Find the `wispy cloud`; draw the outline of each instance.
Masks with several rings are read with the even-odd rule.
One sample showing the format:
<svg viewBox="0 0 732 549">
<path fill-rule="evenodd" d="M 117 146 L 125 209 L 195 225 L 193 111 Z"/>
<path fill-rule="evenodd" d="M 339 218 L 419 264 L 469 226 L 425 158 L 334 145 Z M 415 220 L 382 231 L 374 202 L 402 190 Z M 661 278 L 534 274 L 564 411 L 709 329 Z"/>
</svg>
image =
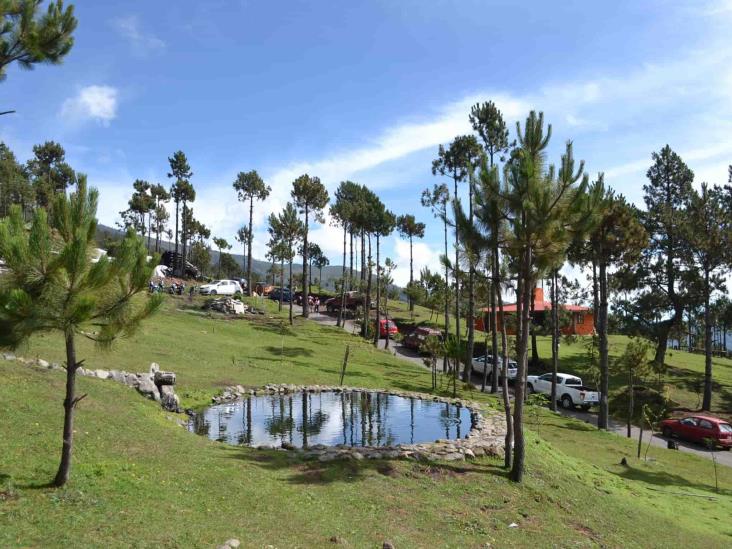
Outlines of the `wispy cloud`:
<svg viewBox="0 0 732 549">
<path fill-rule="evenodd" d="M 63 103 L 61 109 L 61 116 L 66 119 L 75 122 L 79 122 L 89 120 L 93 120 L 106 127 L 117 116 L 118 96 L 118 92 L 116 88 L 105 85 L 90 85 L 80 89 L 76 96 L 66 99 Z"/>
<path fill-rule="evenodd" d="M 141 56 L 159 52 L 165 49 L 166 45 L 164 41 L 150 32 L 144 32 L 138 17 L 134 15 L 119 17 L 112 20 L 112 25 L 118 34 L 127 40 L 130 44 L 134 53 Z"/>
</svg>

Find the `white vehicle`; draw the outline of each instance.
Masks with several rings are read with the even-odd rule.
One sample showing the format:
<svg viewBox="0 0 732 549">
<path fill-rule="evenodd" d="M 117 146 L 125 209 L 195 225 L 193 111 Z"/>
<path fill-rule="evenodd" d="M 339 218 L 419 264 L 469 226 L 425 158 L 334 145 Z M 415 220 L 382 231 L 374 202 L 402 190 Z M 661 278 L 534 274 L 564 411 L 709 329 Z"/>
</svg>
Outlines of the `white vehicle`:
<svg viewBox="0 0 732 549">
<path fill-rule="evenodd" d="M 599 393 L 583 385 L 581 378 L 567 374 L 557 373 L 557 386 L 556 393 L 558 402 L 566 409 L 571 409 L 578 407 L 584 410 L 589 410 L 591 406 L 599 403 Z M 534 393 L 541 393 L 550 396 L 551 392 L 553 373 L 549 373 L 539 376 L 527 376 L 527 391 L 529 394 Z"/>
<path fill-rule="evenodd" d="M 473 357 L 472 364 L 472 371 L 475 373 L 483 374 L 485 370 L 486 355 Z M 515 360 L 509 358 L 508 363 L 507 378 L 512 381 L 516 379 L 518 366 Z M 492 375 L 493 359 L 492 355 L 487 355 L 488 363 L 488 381 L 492 383 Z M 503 358 L 499 356 L 499 373 L 502 369 L 503 365 Z"/>
<path fill-rule="evenodd" d="M 202 295 L 234 295 L 238 293 L 243 293 L 240 284 L 233 280 L 218 280 L 206 285 L 202 285 L 199 289 L 199 293 Z"/>
</svg>

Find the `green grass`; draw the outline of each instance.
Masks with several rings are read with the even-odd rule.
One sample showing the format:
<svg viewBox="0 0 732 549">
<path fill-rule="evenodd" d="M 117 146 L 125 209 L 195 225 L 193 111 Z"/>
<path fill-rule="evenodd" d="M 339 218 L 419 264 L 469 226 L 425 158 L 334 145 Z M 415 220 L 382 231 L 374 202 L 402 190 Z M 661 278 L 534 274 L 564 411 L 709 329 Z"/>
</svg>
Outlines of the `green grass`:
<svg viewBox="0 0 732 549">
<path fill-rule="evenodd" d="M 681 351 L 669 350 L 666 356 L 667 371 L 663 376 L 662 381 L 668 389 L 669 398 L 680 407 L 693 410 L 700 409 L 704 370 L 704 355 Z M 718 415 L 729 417 L 732 412 L 732 359 L 713 357 L 714 390 L 712 404 L 712 412 Z M 577 343 L 570 345 L 563 341 L 560 346 L 560 371 L 581 376 L 587 382 L 592 383 L 592 378 L 584 344 L 581 337 Z M 609 336 L 609 352 L 611 360 L 621 355 L 628 340 L 626 336 L 613 335 Z M 538 354 L 549 366 L 551 355 L 551 343 L 549 337 L 537 337 Z M 610 380 L 611 392 L 626 386 L 627 376 L 616 370 L 612 370 Z M 645 380 L 649 386 L 659 389 L 656 375 L 651 375 Z"/>
<path fill-rule="evenodd" d="M 732 469 L 720 468 L 721 495 L 711 493 L 711 463 L 694 456 L 652 448 L 652 463 L 633 459 L 632 443 L 577 422 L 543 412 L 538 436 L 530 418 L 527 480 L 520 486 L 508 481 L 500 459 L 483 458 L 469 463 L 356 462 L 350 463 L 307 463 L 285 453 L 225 446 L 188 433 L 152 402 L 113 382 L 80 378 L 79 390 L 90 395 L 82 401 L 77 418 L 74 464 L 71 483 L 60 491 L 43 486 L 55 473 L 60 446 L 63 375 L 0 360 L 0 547 L 188 547 L 213 546 L 235 536 L 247 547 L 324 547 L 334 535 L 348 547 L 380 547 L 385 539 L 400 547 L 450 547 L 599 546 L 618 547 L 729 546 L 732 541 L 730 524 Z M 211 318 L 177 309 L 187 301 L 170 299 L 164 310 L 130 341 L 121 341 L 112 354 L 102 354 L 83 342 L 79 354 L 90 368 L 145 370 L 152 360 L 177 373 L 184 406 L 202 405 L 224 385 L 234 383 L 256 385 L 268 382 L 336 383 L 345 344 L 353 348 L 346 384 L 429 391 L 429 372 L 378 351 L 339 330 L 301 321 L 292 329 L 275 316 L 257 322 Z M 21 354 L 59 360 L 63 354 L 59 337 L 37 337 Z M 715 496 L 717 501 L 673 495 L 665 492 L 685 492 Z M 630 467 L 617 466 L 622 456 L 629 456 Z M 473 397 L 491 404 L 491 398 L 473 393 Z"/>
</svg>

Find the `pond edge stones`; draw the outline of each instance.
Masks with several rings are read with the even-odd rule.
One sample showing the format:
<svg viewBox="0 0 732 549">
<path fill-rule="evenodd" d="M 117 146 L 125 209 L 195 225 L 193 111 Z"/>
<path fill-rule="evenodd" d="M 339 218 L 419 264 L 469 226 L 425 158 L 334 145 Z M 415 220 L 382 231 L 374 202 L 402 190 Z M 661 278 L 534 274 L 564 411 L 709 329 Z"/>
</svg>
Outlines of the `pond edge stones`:
<svg viewBox="0 0 732 549">
<path fill-rule="evenodd" d="M 320 385 L 269 384 L 262 387 L 249 388 L 239 385 L 226 387 L 220 395 L 212 397 L 212 403 L 219 404 L 237 401 L 252 396 L 308 392 L 312 393 L 327 392 L 345 393 L 350 392 L 377 392 L 394 396 L 439 402 L 460 406 L 468 409 L 471 413 L 472 427 L 469 433 L 462 439 L 439 439 L 431 443 L 403 444 L 392 446 L 359 446 L 337 445 L 333 446 L 315 445 L 305 448 L 297 448 L 285 443 L 279 449 L 293 451 L 309 459 L 316 459 L 322 462 L 343 459 L 361 460 L 366 459 L 410 459 L 422 461 L 454 461 L 470 459 L 485 455 L 494 456 L 502 455 L 505 447 L 506 423 L 502 413 L 492 410 L 476 402 L 458 398 L 452 398 L 407 391 Z M 259 445 L 258 449 L 272 449 L 276 447 Z"/>
</svg>

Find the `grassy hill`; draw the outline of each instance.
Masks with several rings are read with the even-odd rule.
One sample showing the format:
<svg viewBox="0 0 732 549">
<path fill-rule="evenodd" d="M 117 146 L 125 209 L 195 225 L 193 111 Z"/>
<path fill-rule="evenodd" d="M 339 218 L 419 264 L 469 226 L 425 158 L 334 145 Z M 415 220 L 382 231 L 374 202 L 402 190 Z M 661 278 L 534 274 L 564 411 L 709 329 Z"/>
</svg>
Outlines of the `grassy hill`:
<svg viewBox="0 0 732 549">
<path fill-rule="evenodd" d="M 692 455 L 652 448 L 649 461 L 635 460 L 634 443 L 545 411 L 528 415 L 529 440 L 527 482 L 519 486 L 508 481 L 500 459 L 482 458 L 466 463 L 359 462 L 309 463 L 284 453 L 226 446 L 186 432 L 155 404 L 114 382 L 81 378 L 79 391 L 90 394 L 80 405 L 76 426 L 75 463 L 70 484 L 60 491 L 43 487 L 56 470 L 60 443 L 63 376 L 58 373 L 0 361 L 0 456 L 0 547 L 102 546 L 107 547 L 214 546 L 234 536 L 250 547 L 324 547 L 337 543 L 349 547 L 379 547 L 387 539 L 399 547 L 483 547 L 568 546 L 649 547 L 729 546 L 732 542 L 729 517 L 732 512 L 732 468 L 720 468 L 720 494 L 713 493 L 712 463 Z M 257 385 L 267 382 L 336 383 L 345 346 L 351 344 L 352 354 L 346 384 L 429 392 L 430 372 L 381 352 L 338 329 L 300 320 L 292 329 L 277 315 L 256 322 L 209 317 L 186 311 L 187 300 L 170 298 L 164 310 L 131 339 L 119 342 L 113 354 L 100 353 L 84 341 L 79 353 L 86 366 L 144 371 L 152 360 L 177 373 L 184 406 L 204 405 L 221 387 L 233 383 Z M 61 339 L 54 336 L 38 337 L 18 354 L 61 360 Z M 496 406 L 491 397 L 474 392 L 465 396 Z M 628 467 L 618 464 L 626 456 Z"/>
</svg>

